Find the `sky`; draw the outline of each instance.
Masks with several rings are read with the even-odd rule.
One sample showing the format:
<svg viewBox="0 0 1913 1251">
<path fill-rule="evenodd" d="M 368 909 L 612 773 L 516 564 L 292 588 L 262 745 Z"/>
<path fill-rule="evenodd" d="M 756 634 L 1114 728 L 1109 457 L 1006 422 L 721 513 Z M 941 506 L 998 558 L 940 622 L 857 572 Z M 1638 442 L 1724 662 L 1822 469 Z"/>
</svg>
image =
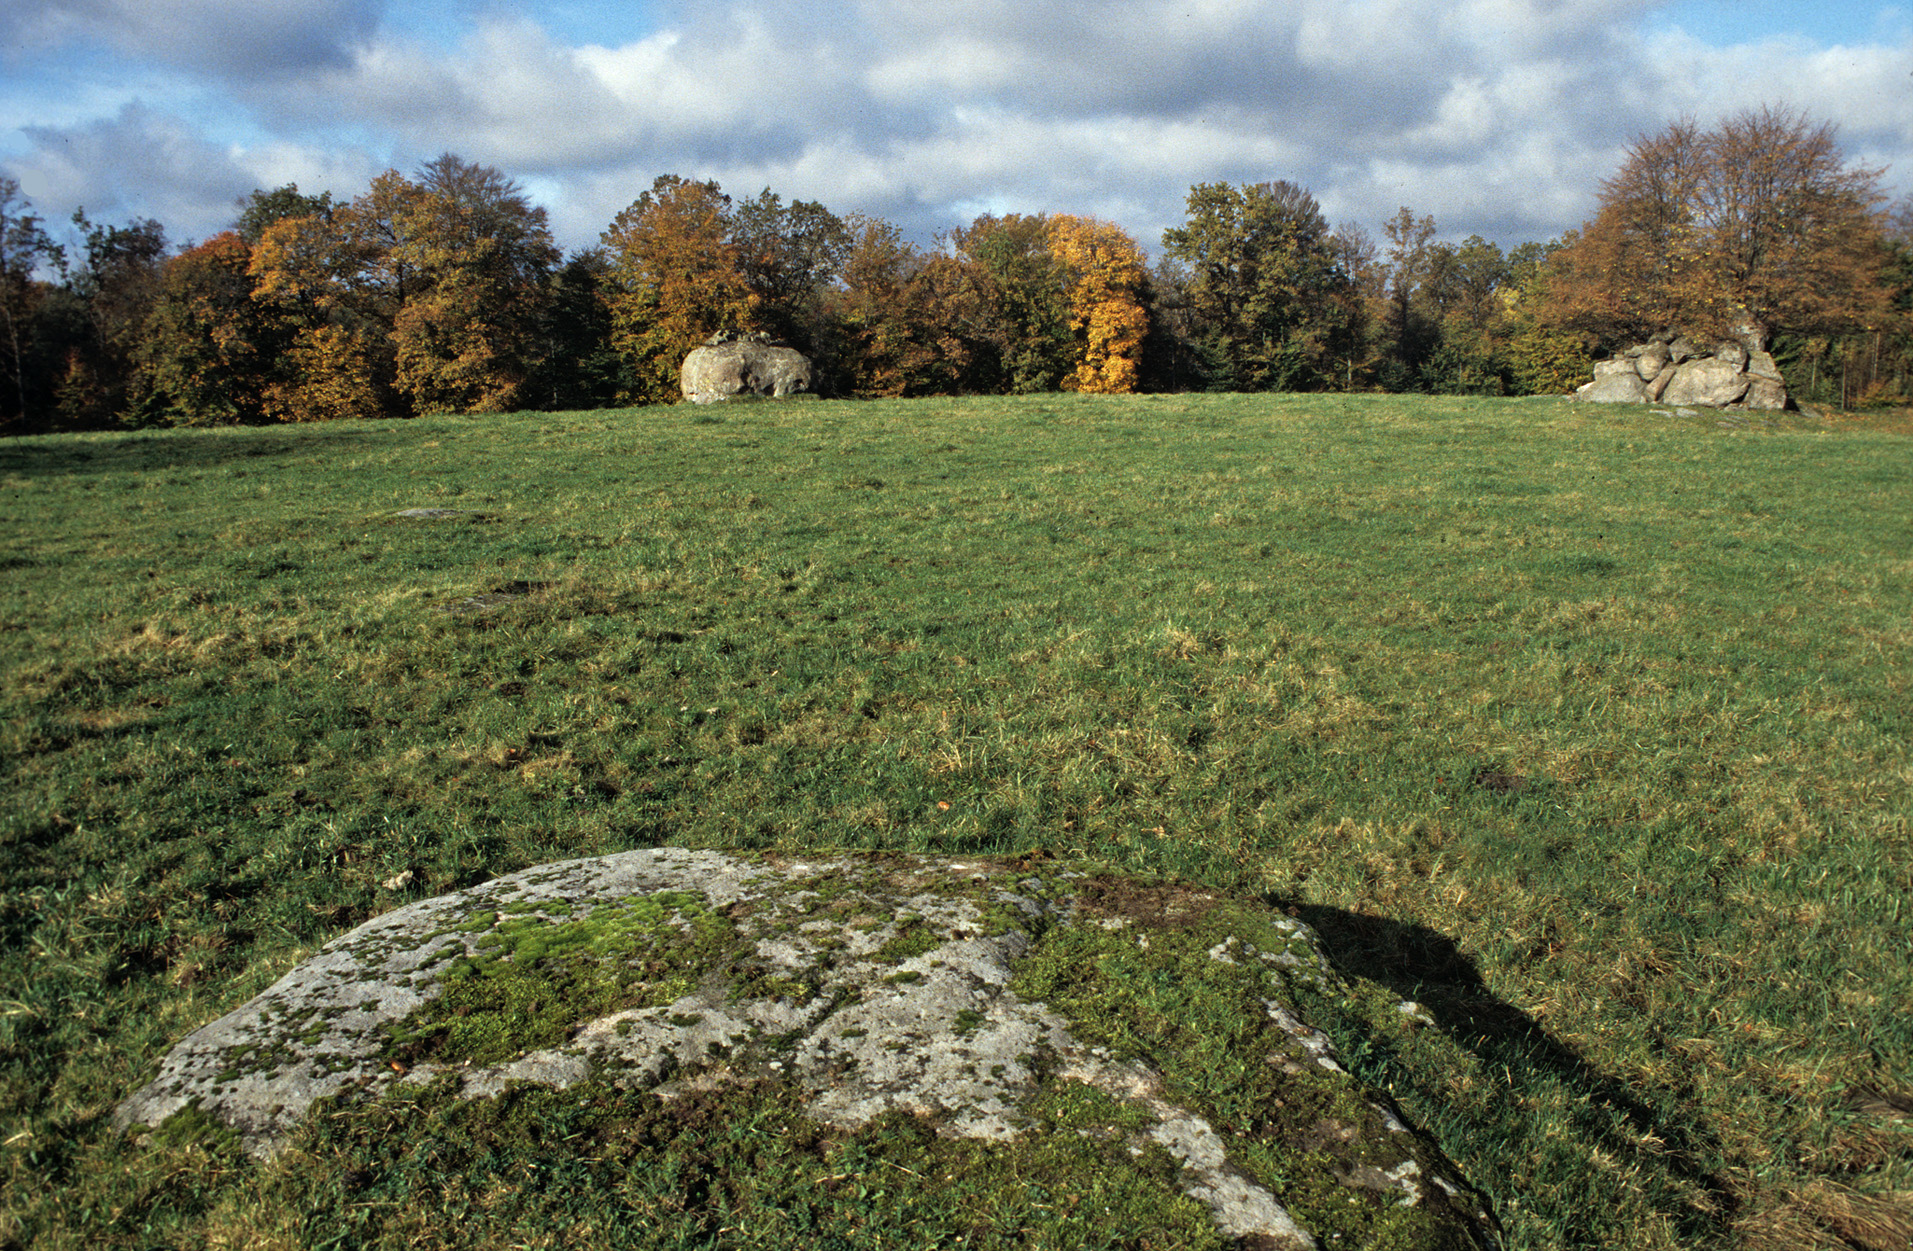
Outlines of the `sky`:
<svg viewBox="0 0 1913 1251">
<path fill-rule="evenodd" d="M 1287 180 L 1311 189 L 1329 221 L 1379 229 L 1401 206 L 1434 218 L 1445 240 L 1478 234 L 1504 245 L 1554 238 L 1584 222 L 1630 141 L 1686 116 L 1708 125 L 1737 111 L 1776 103 L 1834 125 L 1850 161 L 1878 169 L 1890 196 L 1913 194 L 1913 6 L 1858 0 L 1196 0 L 762 0 L 758 3 L 471 0 L 7 0 L 0 12 L 0 164 L 50 226 L 62 227 L 80 206 L 95 223 L 157 218 L 176 244 L 209 237 L 231 223 L 239 197 L 289 183 L 349 200 L 388 167 L 409 174 L 444 151 L 505 171 L 547 210 L 560 245 L 584 248 L 661 173 L 715 180 L 739 199 L 763 191 L 893 220 L 917 243 L 987 212 L 1070 212 L 1118 222 L 1154 255 L 1194 183 Z"/>
</svg>

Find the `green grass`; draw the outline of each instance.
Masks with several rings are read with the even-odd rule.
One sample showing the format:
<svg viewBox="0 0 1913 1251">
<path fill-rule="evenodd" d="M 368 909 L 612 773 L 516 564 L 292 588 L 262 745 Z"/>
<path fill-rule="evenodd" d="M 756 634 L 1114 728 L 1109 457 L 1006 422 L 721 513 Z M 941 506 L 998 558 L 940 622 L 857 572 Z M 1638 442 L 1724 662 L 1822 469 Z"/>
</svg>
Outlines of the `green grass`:
<svg viewBox="0 0 1913 1251">
<path fill-rule="evenodd" d="M 123 1141 L 104 1121 L 179 1036 L 256 993 L 317 946 L 382 910 L 544 861 L 648 845 L 1075 853 L 1273 898 L 1319 928 L 1375 1014 L 1412 995 L 1438 1020 L 1424 1047 L 1383 1052 L 1341 1039 L 1359 1074 L 1389 1088 L 1495 1202 L 1512 1246 L 1902 1247 L 1913 1233 L 1913 831 L 1913 437 L 1797 417 L 1768 432 L 1557 402 L 1388 397 L 1044 397 L 429 419 L 403 423 L 17 439 L 0 448 L 0 1245 L 309 1244 L 348 1232 L 370 1131 L 341 1125 L 308 1149 L 316 1180 L 248 1162 L 211 1134 Z M 510 1238 L 557 1239 L 559 1208 L 530 1204 Z M 613 1185 L 586 1214 L 607 1229 L 639 1209 Z M 405 1200 L 449 1216 L 486 1196 L 424 1189 Z M 463 511 L 435 521 L 393 515 L 420 506 Z"/>
</svg>

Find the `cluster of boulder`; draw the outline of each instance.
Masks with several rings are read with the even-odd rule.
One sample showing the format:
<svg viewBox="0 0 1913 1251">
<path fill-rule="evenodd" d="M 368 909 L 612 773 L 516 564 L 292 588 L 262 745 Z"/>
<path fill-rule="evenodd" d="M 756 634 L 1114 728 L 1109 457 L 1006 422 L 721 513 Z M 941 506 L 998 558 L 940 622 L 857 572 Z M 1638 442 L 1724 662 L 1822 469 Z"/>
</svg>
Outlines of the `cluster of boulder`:
<svg viewBox="0 0 1913 1251">
<path fill-rule="evenodd" d="M 812 384 L 811 361 L 795 349 L 773 343 L 768 334 L 728 331 L 719 333 L 688 354 L 681 368 L 681 388 L 685 399 L 700 404 L 716 402 L 743 396 L 772 396 L 780 398 L 810 390 Z"/>
<path fill-rule="evenodd" d="M 1594 380 L 1578 389 L 1576 398 L 1601 403 L 1659 403 L 1668 405 L 1759 410 L 1785 410 L 1791 403 L 1779 368 L 1758 335 L 1751 334 L 1706 345 L 1668 331 L 1595 366 Z"/>
</svg>

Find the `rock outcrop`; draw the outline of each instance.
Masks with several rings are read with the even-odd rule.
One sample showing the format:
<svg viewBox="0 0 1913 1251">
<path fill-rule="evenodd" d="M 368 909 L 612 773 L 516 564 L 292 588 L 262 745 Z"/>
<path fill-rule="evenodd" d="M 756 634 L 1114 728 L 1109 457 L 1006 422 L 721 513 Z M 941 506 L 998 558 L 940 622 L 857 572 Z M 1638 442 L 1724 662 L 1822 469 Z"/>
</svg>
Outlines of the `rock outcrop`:
<svg viewBox="0 0 1913 1251">
<path fill-rule="evenodd" d="M 1757 334 L 1707 345 L 1668 332 L 1595 366 L 1593 381 L 1580 387 L 1575 398 L 1598 403 L 1659 403 L 1682 406 L 1768 410 L 1784 410 L 1791 404 L 1779 368 Z"/>
<path fill-rule="evenodd" d="M 934 1132 L 934 1140 L 979 1142 L 934 1167 L 951 1186 L 979 1185 L 957 1165 L 1061 1195 L 1089 1184 L 1161 1188 L 1146 1208 L 1270 1250 L 1340 1246 L 1477 1248 L 1495 1244 L 1494 1218 L 1452 1165 L 1384 1096 L 1352 1078 L 1311 1012 L 1331 1011 L 1344 990 L 1310 927 L 1262 904 L 1083 864 L 846 855 L 811 860 L 652 848 L 546 866 L 392 911 L 335 940 L 253 1000 L 184 1039 L 114 1118 L 120 1128 L 158 1127 L 177 1114 L 225 1124 L 253 1154 L 270 1155 L 295 1138 L 316 1101 L 401 1135 L 433 1106 L 547 1090 L 655 1116 L 733 1099 L 737 1124 L 767 1101 L 809 1120 L 802 1149 L 884 1151 L 900 1115 Z M 1433 1025 L 1419 1005 L 1402 1003 L 1386 1028 L 1405 1032 Z M 907 1173 L 922 1160 L 886 1160 Z"/>
<path fill-rule="evenodd" d="M 681 388 L 685 398 L 695 403 L 710 403 L 747 395 L 783 397 L 809 391 L 812 382 L 811 361 L 801 353 L 789 347 L 775 345 L 764 334 L 723 332 L 688 354 L 681 368 Z"/>
</svg>

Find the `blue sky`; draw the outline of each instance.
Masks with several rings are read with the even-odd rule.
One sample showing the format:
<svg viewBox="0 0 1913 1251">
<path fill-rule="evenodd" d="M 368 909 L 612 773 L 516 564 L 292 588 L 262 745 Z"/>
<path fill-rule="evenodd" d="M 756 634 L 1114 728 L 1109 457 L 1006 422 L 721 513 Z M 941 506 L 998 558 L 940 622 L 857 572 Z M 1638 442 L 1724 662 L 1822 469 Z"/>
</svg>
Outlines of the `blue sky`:
<svg viewBox="0 0 1913 1251">
<path fill-rule="evenodd" d="M 1799 0 L 1688 0 L 1684 3 L 1657 6 L 1656 26 L 1680 28 L 1697 35 L 1731 29 L 1741 38 L 1799 37 L 1823 43 L 1852 45 L 1895 40 L 1904 48 L 1912 18 L 1905 5 L 1889 5 L 1853 0 L 1823 0 L 1819 3 L 1803 3 Z"/>
<path fill-rule="evenodd" d="M 1378 227 L 1402 205 L 1435 217 L 1445 238 L 1478 233 L 1506 244 L 1553 237 L 1583 222 L 1630 139 L 1686 114 L 1704 122 L 1763 103 L 1788 103 L 1835 125 L 1851 158 L 1879 168 L 1895 197 L 1913 190 L 1913 9 L 1858 0 L 1805 4 L 1744 0 L 1110 0 L 1097 4 L 988 0 L 800 0 L 523 3 L 516 0 L 11 0 L 0 14 L 0 166 L 53 224 L 82 204 L 95 221 L 158 217 L 176 241 L 207 237 L 229 223 L 237 196 L 291 181 L 347 199 L 388 166 L 408 172 L 445 150 L 504 169 L 548 208 L 561 243 L 584 247 L 661 172 L 716 179 L 738 196 L 764 189 L 897 221 L 919 242 L 986 211 L 1070 211 L 1116 220 L 1154 252 L 1193 182 L 1289 179 L 1313 190 L 1331 221 Z"/>
</svg>

